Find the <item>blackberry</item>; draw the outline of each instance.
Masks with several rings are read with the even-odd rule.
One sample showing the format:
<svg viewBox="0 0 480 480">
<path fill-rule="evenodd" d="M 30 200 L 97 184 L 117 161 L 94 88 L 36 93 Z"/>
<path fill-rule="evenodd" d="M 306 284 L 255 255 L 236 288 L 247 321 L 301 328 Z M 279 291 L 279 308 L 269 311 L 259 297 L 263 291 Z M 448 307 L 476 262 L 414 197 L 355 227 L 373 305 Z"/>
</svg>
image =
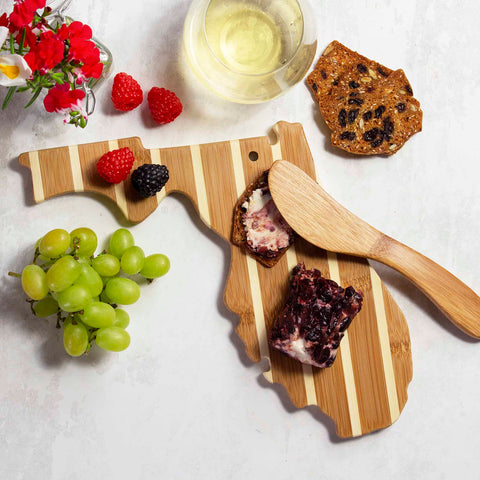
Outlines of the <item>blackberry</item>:
<svg viewBox="0 0 480 480">
<path fill-rule="evenodd" d="M 132 174 L 131 179 L 132 185 L 135 189 L 142 197 L 146 198 L 153 196 L 163 188 L 169 179 L 169 175 L 167 167 L 163 165 L 153 164 L 144 164 L 135 170 Z"/>
</svg>

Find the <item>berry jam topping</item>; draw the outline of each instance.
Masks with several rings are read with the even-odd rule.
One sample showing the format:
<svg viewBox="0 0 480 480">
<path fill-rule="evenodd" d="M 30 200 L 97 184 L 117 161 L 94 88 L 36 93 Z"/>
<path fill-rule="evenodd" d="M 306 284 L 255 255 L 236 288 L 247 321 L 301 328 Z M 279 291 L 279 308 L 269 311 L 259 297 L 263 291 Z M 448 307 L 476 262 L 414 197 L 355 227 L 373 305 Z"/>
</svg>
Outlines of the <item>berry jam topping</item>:
<svg viewBox="0 0 480 480">
<path fill-rule="evenodd" d="M 251 196 L 242 206 L 245 211 L 243 218 L 243 222 L 247 236 L 247 247 L 252 251 L 263 255 L 274 254 L 287 247 L 293 242 L 293 231 L 282 216 L 274 203 L 267 186 L 254 190 Z"/>
<path fill-rule="evenodd" d="M 346 330 L 362 307 L 363 295 L 350 286 L 344 289 L 332 280 L 323 277 L 318 269 L 307 270 L 302 262 L 293 269 L 289 295 L 286 303 L 271 331 L 270 338 L 271 346 L 303 363 L 322 368 L 331 366 L 335 359 L 338 348 Z"/>
</svg>

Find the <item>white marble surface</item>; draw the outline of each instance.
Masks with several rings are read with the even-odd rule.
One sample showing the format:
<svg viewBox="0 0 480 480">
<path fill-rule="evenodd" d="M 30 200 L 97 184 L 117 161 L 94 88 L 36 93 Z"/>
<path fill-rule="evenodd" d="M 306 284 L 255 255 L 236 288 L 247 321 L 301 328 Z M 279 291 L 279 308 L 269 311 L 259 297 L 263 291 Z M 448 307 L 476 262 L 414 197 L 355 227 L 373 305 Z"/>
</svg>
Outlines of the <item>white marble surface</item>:
<svg viewBox="0 0 480 480">
<path fill-rule="evenodd" d="M 433 258 L 479 292 L 480 206 L 478 141 L 480 4 L 473 1 L 368 0 L 317 1 L 316 15 L 320 49 L 334 38 L 393 68 L 405 69 L 424 110 L 424 130 L 392 158 L 350 158 L 331 148 L 324 127 L 305 85 L 299 84 L 283 97 L 258 107 L 227 104 L 191 82 L 191 74 L 184 68 L 181 47 L 181 28 L 189 1 L 73 0 L 70 15 L 93 26 L 95 34 L 111 48 L 115 58 L 115 72 L 127 71 L 138 79 L 146 91 L 154 85 L 175 89 L 184 104 L 184 112 L 173 124 L 158 127 L 149 118 L 144 106 L 126 115 L 113 112 L 109 99 L 110 80 L 99 92 L 97 109 L 86 131 L 76 130 L 43 112 L 40 104 L 23 111 L 24 99 L 18 97 L 0 117 L 1 265 L 0 348 L 0 478 L 6 480 L 35 479 L 218 479 L 297 478 L 480 479 L 478 458 L 480 447 L 480 345 L 453 328 L 428 300 L 400 275 L 379 265 L 379 270 L 409 322 L 413 352 L 414 374 L 406 407 L 397 423 L 388 429 L 355 440 L 338 441 L 331 421 L 313 409 L 295 410 L 281 388 L 271 387 L 261 377 L 262 366 L 248 361 L 233 330 L 237 320 L 221 303 L 230 250 L 199 222 L 189 204 L 179 197 L 167 198 L 152 216 L 131 228 L 137 240 L 148 252 L 161 251 L 170 256 L 173 266 L 167 277 L 142 290 L 142 301 L 130 308 L 132 346 L 121 354 L 105 354 L 96 350 L 84 359 L 70 359 L 63 354 L 60 336 L 50 322 L 32 319 L 16 281 L 6 276 L 8 270 L 20 269 L 30 256 L 31 242 L 53 227 L 92 226 L 103 239 L 125 221 L 115 207 L 91 195 L 68 195 L 33 206 L 29 174 L 17 166 L 16 159 L 22 151 L 138 135 L 148 147 L 172 146 L 262 135 L 278 120 L 303 122 L 322 183 L 340 202 L 381 230 Z M 2 10 L 11 2 L 0 0 Z"/>
</svg>

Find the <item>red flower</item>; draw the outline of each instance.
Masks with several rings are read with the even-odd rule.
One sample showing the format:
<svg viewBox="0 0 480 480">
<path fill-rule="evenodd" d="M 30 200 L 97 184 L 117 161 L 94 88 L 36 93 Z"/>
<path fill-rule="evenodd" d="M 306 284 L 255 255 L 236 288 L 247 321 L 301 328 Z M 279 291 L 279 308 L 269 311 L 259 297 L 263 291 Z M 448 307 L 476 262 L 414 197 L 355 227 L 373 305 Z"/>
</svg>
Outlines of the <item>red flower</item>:
<svg viewBox="0 0 480 480">
<path fill-rule="evenodd" d="M 77 83 L 81 83 L 85 78 L 99 78 L 103 70 L 103 65 L 100 61 L 100 51 L 91 40 L 92 36 L 92 31 L 89 26 L 77 21 L 73 21 L 70 25 L 62 25 L 57 33 L 59 39 L 69 42 L 69 46 L 67 60 L 73 62 L 79 66 L 77 73 L 79 76 Z"/>
<path fill-rule="evenodd" d="M 58 85 L 50 89 L 44 100 L 45 109 L 49 112 L 66 113 L 72 110 L 81 110 L 81 103 L 85 96 L 85 92 L 77 89 L 71 91 L 68 83 L 63 85 Z"/>
<path fill-rule="evenodd" d="M 8 14 L 4 13 L 0 16 L 0 28 L 1 26 L 5 27 L 8 27 L 9 24 L 7 15 Z"/>
<path fill-rule="evenodd" d="M 89 40 L 92 38 L 92 31 L 89 26 L 77 21 L 73 21 L 68 27 L 62 25 L 62 28 L 58 31 L 59 38 L 69 40 L 70 46 L 68 54 L 68 59 L 83 63 L 93 63 L 99 61 L 99 52 L 93 41 Z"/>
<path fill-rule="evenodd" d="M 98 63 L 100 58 L 100 53 L 98 49 L 92 41 L 86 40 L 79 38 L 72 38 L 70 41 L 70 46 L 68 55 L 68 59 L 79 62 L 84 64 L 89 63 Z"/>
<path fill-rule="evenodd" d="M 86 40 L 92 39 L 92 31 L 89 26 L 78 21 L 74 21 L 69 25 L 63 24 L 58 31 L 57 34 L 62 40 L 65 40 L 73 38 L 80 38 Z"/>
<path fill-rule="evenodd" d="M 21 30 L 25 26 L 31 24 L 34 17 L 35 12 L 39 9 L 45 7 L 46 0 L 16 0 L 16 2 L 13 11 L 9 17 L 10 27 L 10 31 L 15 32 L 13 31 Z"/>
<path fill-rule="evenodd" d="M 81 67 L 81 72 L 84 77 L 88 79 L 89 78 L 94 78 L 98 79 L 101 75 L 103 70 L 103 65 L 102 63 L 98 61 L 98 57 L 97 56 L 97 61 L 86 63 Z"/>
<path fill-rule="evenodd" d="M 37 70 L 44 73 L 53 68 L 64 59 L 64 42 L 58 39 L 51 30 L 41 34 L 40 40 L 36 45 L 32 46 L 30 51 L 24 56 L 25 60 L 33 71 Z"/>
</svg>

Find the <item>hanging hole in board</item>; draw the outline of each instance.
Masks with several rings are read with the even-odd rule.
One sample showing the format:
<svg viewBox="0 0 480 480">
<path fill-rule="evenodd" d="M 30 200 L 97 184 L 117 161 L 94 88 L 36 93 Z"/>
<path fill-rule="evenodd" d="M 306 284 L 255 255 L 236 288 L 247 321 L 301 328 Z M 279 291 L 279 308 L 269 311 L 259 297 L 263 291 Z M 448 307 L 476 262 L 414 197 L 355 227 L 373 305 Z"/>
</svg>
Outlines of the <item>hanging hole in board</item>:
<svg viewBox="0 0 480 480">
<path fill-rule="evenodd" d="M 257 161 L 259 156 L 258 152 L 254 151 L 250 151 L 248 155 L 249 159 L 252 161 Z"/>
</svg>

